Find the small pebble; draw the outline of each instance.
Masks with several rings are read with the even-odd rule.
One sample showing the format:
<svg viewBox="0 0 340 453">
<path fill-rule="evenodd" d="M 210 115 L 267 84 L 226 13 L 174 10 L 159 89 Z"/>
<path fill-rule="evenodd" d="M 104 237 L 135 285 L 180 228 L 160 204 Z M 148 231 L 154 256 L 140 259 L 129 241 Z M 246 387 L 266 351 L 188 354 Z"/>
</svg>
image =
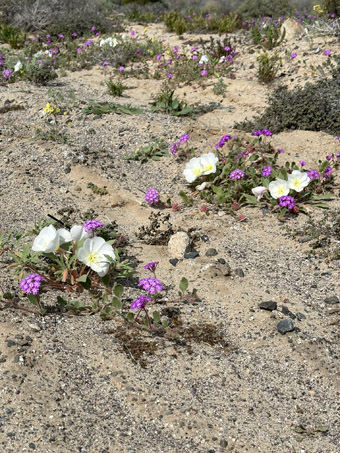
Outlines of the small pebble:
<svg viewBox="0 0 340 453">
<path fill-rule="evenodd" d="M 277 324 L 277 328 L 279 332 L 283 335 L 287 333 L 288 332 L 294 331 L 295 329 L 294 325 L 291 319 L 284 319 Z"/>
</svg>

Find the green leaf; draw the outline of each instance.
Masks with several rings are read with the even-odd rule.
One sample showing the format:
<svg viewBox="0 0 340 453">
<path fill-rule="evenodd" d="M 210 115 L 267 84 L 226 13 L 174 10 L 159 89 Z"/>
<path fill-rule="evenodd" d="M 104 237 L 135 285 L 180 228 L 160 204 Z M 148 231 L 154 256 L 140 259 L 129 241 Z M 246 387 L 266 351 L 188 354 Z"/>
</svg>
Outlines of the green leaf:
<svg viewBox="0 0 340 453">
<path fill-rule="evenodd" d="M 129 312 L 126 317 L 127 321 L 132 322 L 134 319 L 134 314 L 131 312 Z"/>
<path fill-rule="evenodd" d="M 116 297 L 115 296 L 112 300 L 112 303 L 114 307 L 117 311 L 120 311 L 122 309 L 122 305 L 121 300 Z"/>
<path fill-rule="evenodd" d="M 62 298 L 61 296 L 57 296 L 57 304 L 61 306 L 62 307 L 68 306 L 67 305 L 68 303 L 66 299 Z"/>
<path fill-rule="evenodd" d="M 180 282 L 179 285 L 180 290 L 184 293 L 187 289 L 189 284 L 187 279 L 184 277 L 183 277 Z"/>
<path fill-rule="evenodd" d="M 30 302 L 35 305 L 38 305 L 38 301 L 36 296 L 32 294 L 27 294 L 27 297 Z"/>
<path fill-rule="evenodd" d="M 310 203 L 314 205 L 313 206 L 326 209 L 330 209 L 330 206 L 324 203 Z"/>
<path fill-rule="evenodd" d="M 153 319 L 155 323 L 159 323 L 160 321 L 160 315 L 158 311 L 154 311 L 153 314 Z"/>
<path fill-rule="evenodd" d="M 247 203 L 251 204 L 255 204 L 258 205 L 259 203 L 256 197 L 251 195 L 246 194 L 242 194 L 242 197 L 246 199 Z"/>
<path fill-rule="evenodd" d="M 319 172 L 322 173 L 323 173 L 326 168 L 328 167 L 329 163 L 328 161 L 324 161 L 319 168 Z"/>
<path fill-rule="evenodd" d="M 313 200 L 334 200 L 334 198 L 333 194 L 321 194 L 323 195 L 319 195 L 313 196 Z"/>
<path fill-rule="evenodd" d="M 102 281 L 105 286 L 108 286 L 110 282 L 110 278 L 108 274 L 106 274 L 103 278 L 102 276 Z"/>
<path fill-rule="evenodd" d="M 114 294 L 119 298 L 123 295 L 124 291 L 124 287 L 122 285 L 118 284 L 116 286 L 115 284 L 114 290 Z"/>
<path fill-rule="evenodd" d="M 81 286 L 85 289 L 88 290 L 91 288 L 91 279 L 87 277 L 86 281 L 85 282 L 81 282 Z"/>
<path fill-rule="evenodd" d="M 169 324 L 168 323 L 166 320 L 163 320 L 161 323 L 163 327 L 168 327 Z"/>
<path fill-rule="evenodd" d="M 87 278 L 87 275 L 85 274 L 76 279 L 77 282 L 86 282 Z"/>
</svg>

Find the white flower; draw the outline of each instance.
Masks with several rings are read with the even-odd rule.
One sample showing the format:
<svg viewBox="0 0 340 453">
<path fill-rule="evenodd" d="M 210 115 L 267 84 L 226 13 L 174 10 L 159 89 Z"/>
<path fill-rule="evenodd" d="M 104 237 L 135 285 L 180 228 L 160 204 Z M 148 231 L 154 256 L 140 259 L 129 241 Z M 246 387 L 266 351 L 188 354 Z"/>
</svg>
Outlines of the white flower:
<svg viewBox="0 0 340 453">
<path fill-rule="evenodd" d="M 76 243 L 80 241 L 81 239 L 89 237 L 89 233 L 85 232 L 85 231 L 81 225 L 76 225 L 72 227 L 70 231 L 63 228 L 58 230 L 59 237 L 60 239 L 60 244 L 71 242 Z"/>
<path fill-rule="evenodd" d="M 82 262 L 88 266 L 97 273 L 101 277 L 105 276 L 109 269 L 110 265 L 108 260 L 105 255 L 107 255 L 115 259 L 114 251 L 111 245 L 106 242 L 103 238 L 99 237 L 95 237 L 86 239 L 83 245 L 78 252 L 78 259 Z"/>
<path fill-rule="evenodd" d="M 216 164 L 218 161 L 218 157 L 213 153 L 211 152 L 207 154 L 203 154 L 200 158 L 201 165 L 203 168 L 203 175 L 207 175 L 216 172 Z"/>
<path fill-rule="evenodd" d="M 288 184 L 289 188 L 295 190 L 296 192 L 300 192 L 309 184 L 310 180 L 306 172 L 302 172 L 298 170 L 293 170 L 292 174 L 288 175 Z"/>
<path fill-rule="evenodd" d="M 201 184 L 196 186 L 195 189 L 199 191 L 200 191 L 204 190 L 207 185 L 207 182 L 206 181 Z"/>
<path fill-rule="evenodd" d="M 22 61 L 18 61 L 14 67 L 14 72 L 18 72 L 23 66 L 24 65 L 20 62 Z"/>
<path fill-rule="evenodd" d="M 55 252 L 59 245 L 59 239 L 60 241 L 59 235 L 57 231 L 53 225 L 43 228 L 35 239 L 32 247 L 32 251 L 49 253 L 51 252 Z"/>
<path fill-rule="evenodd" d="M 288 182 L 284 180 L 279 179 L 274 181 L 270 182 L 268 187 L 269 189 L 270 195 L 275 199 L 288 195 L 290 188 L 289 190 Z"/>
<path fill-rule="evenodd" d="M 203 173 L 203 169 L 202 165 L 201 160 L 200 158 L 192 158 L 186 165 L 185 170 L 184 168 L 183 174 L 187 182 L 191 183 L 197 179 L 197 177 L 201 176 Z"/>
<path fill-rule="evenodd" d="M 101 39 L 100 43 L 100 47 L 107 45 L 109 45 L 111 47 L 116 47 L 118 44 L 118 40 L 114 37 L 115 38 L 109 37 L 105 39 Z"/>
<path fill-rule="evenodd" d="M 225 56 L 221 56 L 219 60 L 219 63 L 222 63 L 226 61 L 226 57 Z"/>
<path fill-rule="evenodd" d="M 252 191 L 253 195 L 259 200 L 261 199 L 267 190 L 267 188 L 263 186 L 259 186 L 252 189 Z"/>
<path fill-rule="evenodd" d="M 209 59 L 207 55 L 202 55 L 202 56 L 199 62 L 199 65 L 201 65 L 205 63 L 208 63 L 209 61 Z"/>
</svg>

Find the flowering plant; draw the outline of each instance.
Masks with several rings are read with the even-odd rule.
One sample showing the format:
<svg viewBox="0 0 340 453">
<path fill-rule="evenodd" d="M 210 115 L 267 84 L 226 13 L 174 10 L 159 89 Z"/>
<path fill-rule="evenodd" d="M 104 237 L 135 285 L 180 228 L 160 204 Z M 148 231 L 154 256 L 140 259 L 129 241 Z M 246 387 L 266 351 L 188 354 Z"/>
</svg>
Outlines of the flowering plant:
<svg viewBox="0 0 340 453">
<path fill-rule="evenodd" d="M 10 252 L 16 271 L 21 279 L 20 287 L 31 302 L 39 307 L 40 313 L 44 313 L 45 309 L 40 301 L 39 294 L 40 289 L 44 291 L 51 289 L 59 291 L 74 293 L 81 293 L 86 289 L 96 302 L 90 309 L 101 312 L 99 301 L 100 297 L 105 300 L 105 306 L 108 308 L 107 297 L 112 291 L 111 285 L 117 286 L 115 280 L 132 275 L 132 270 L 127 261 L 121 261 L 119 257 L 119 248 L 114 249 L 115 240 L 108 240 L 105 234 L 101 236 L 97 235 L 98 229 L 105 226 L 98 220 L 90 220 L 81 225 L 75 225 L 71 228 L 57 228 L 52 224 L 44 224 L 35 237 L 32 245 L 24 244 L 21 251 Z M 65 306 L 64 300 L 59 296 L 57 300 Z M 86 309 L 90 307 L 82 307 Z"/>
<path fill-rule="evenodd" d="M 195 188 L 202 198 L 212 203 L 225 204 L 232 212 L 245 204 L 265 206 L 269 206 L 275 211 L 280 211 L 281 213 L 306 211 L 305 204 L 310 203 L 320 207 L 329 207 L 323 202 L 332 199 L 332 195 L 326 192 L 332 188 L 334 171 L 339 167 L 340 154 L 327 156 L 324 161 L 319 161 L 318 170 L 311 169 L 303 172 L 306 162 L 287 162 L 282 165 L 278 163 L 279 156 L 285 152 L 281 149 L 275 150 L 270 143 L 271 131 L 265 129 L 253 131 L 254 140 L 242 139 L 238 137 L 233 138 L 228 134 L 223 136 L 216 145 L 216 154 L 212 153 L 205 154 L 200 157 L 194 157 L 186 165 L 183 174 L 187 182 Z M 180 193 L 182 198 L 186 197 L 185 193 Z"/>
</svg>

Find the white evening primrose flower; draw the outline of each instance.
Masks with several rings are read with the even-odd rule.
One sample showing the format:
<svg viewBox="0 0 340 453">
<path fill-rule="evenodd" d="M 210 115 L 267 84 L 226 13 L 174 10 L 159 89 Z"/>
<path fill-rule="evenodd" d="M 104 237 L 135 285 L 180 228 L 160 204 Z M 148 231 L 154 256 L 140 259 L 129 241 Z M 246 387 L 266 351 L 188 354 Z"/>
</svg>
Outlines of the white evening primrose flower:
<svg viewBox="0 0 340 453">
<path fill-rule="evenodd" d="M 86 239 L 83 245 L 78 252 L 78 259 L 97 273 L 101 277 L 105 276 L 109 269 L 110 265 L 108 260 L 105 255 L 107 255 L 115 259 L 115 255 L 112 246 L 105 241 L 102 237 L 94 237 Z"/>
<path fill-rule="evenodd" d="M 289 188 L 295 190 L 296 192 L 300 192 L 309 184 L 310 180 L 306 172 L 302 172 L 298 170 L 293 170 L 292 174 L 288 175 L 288 184 Z"/>
<path fill-rule="evenodd" d="M 288 195 L 290 188 L 289 190 L 288 182 L 284 180 L 280 179 L 270 182 L 268 188 L 271 196 L 275 199 Z"/>
<path fill-rule="evenodd" d="M 59 245 L 60 238 L 58 232 L 53 225 L 49 225 L 49 226 L 42 229 L 39 234 L 35 239 L 33 243 L 32 250 L 38 252 L 44 252 L 46 253 L 55 252 Z"/>
<path fill-rule="evenodd" d="M 114 37 L 109 37 L 105 39 L 101 39 L 99 44 L 100 46 L 100 47 L 108 45 L 108 46 L 112 47 L 116 47 L 118 44 L 118 40 Z"/>
<path fill-rule="evenodd" d="M 259 200 L 261 199 L 267 190 L 267 188 L 263 186 L 259 186 L 252 189 L 252 191 L 253 195 Z"/>
<path fill-rule="evenodd" d="M 203 168 L 203 175 L 207 175 L 216 172 L 216 164 L 218 161 L 218 157 L 213 153 L 211 152 L 207 154 L 203 154 L 200 158 L 201 164 Z"/>
<path fill-rule="evenodd" d="M 20 71 L 20 70 L 23 66 L 22 62 L 20 61 L 19 61 L 15 64 L 14 68 L 14 72 L 16 72 Z"/>
<path fill-rule="evenodd" d="M 207 185 L 207 182 L 206 181 L 201 184 L 196 186 L 195 189 L 199 191 L 200 191 L 204 190 Z"/>
<path fill-rule="evenodd" d="M 201 65 L 205 63 L 208 63 L 209 61 L 209 57 L 206 55 L 202 55 L 202 56 L 199 62 L 199 65 Z"/>
<path fill-rule="evenodd" d="M 203 169 L 200 158 L 192 158 L 186 165 L 185 170 L 184 168 L 183 174 L 187 182 L 191 183 L 197 179 L 197 178 L 203 174 Z"/>
<path fill-rule="evenodd" d="M 80 225 L 76 225 L 72 227 L 70 231 L 63 228 L 58 230 L 58 232 L 60 240 L 60 244 L 66 243 L 69 242 L 78 243 L 81 239 L 90 237 L 89 233 L 85 232 L 84 227 Z"/>
</svg>

